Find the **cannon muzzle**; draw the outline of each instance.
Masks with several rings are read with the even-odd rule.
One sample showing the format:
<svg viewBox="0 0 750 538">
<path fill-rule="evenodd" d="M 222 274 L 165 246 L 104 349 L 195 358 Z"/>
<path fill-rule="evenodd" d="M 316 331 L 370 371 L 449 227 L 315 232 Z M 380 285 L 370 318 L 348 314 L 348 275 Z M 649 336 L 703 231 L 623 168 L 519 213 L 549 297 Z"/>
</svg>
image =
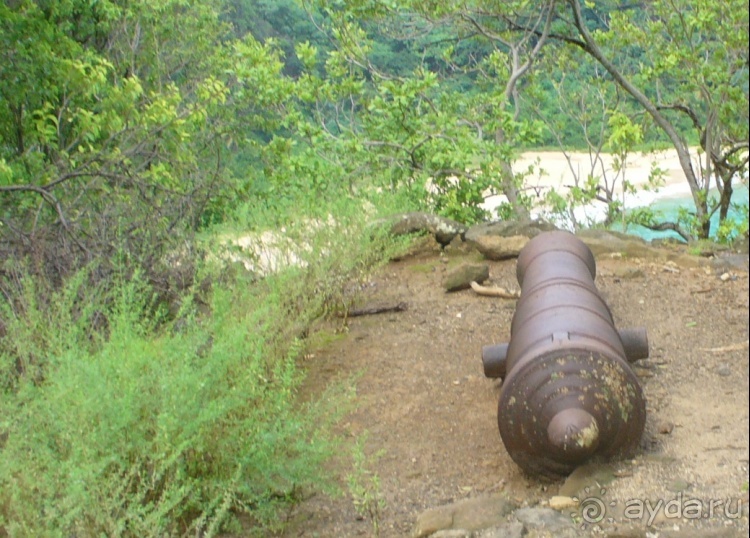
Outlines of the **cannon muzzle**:
<svg viewBox="0 0 750 538">
<path fill-rule="evenodd" d="M 498 423 L 502 440 L 511 457 L 523 469 L 530 474 L 564 475 L 593 458 L 609 459 L 629 456 L 638 447 L 645 425 L 645 402 L 641 387 L 629 363 L 649 356 L 646 330 L 642 328 L 616 330 L 610 310 L 594 284 L 596 269 L 594 257 L 588 247 L 571 233 L 556 231 L 541 234 L 532 239 L 520 253 L 517 265 L 517 277 L 522 291 L 512 320 L 510 343 L 484 347 L 482 354 L 485 376 L 503 378 L 498 409 Z"/>
</svg>

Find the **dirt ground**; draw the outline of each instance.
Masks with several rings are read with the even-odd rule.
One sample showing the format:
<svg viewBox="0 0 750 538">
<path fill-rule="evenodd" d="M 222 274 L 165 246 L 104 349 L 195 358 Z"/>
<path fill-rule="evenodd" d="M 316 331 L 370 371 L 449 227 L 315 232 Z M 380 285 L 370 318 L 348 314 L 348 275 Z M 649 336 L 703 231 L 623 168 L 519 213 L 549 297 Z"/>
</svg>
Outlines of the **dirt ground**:
<svg viewBox="0 0 750 538">
<path fill-rule="evenodd" d="M 304 393 L 320 394 L 331 382 L 360 373 L 357 385 L 357 409 L 341 424 L 342 431 L 353 439 L 367 433 L 365 466 L 380 480 L 370 494 L 385 501 L 377 520 L 380 537 L 410 536 L 417 516 L 426 509 L 477 496 L 501 494 L 522 506 L 545 506 L 565 482 L 525 476 L 506 453 L 497 429 L 497 406 L 500 381 L 484 378 L 481 360 L 482 346 L 507 341 L 516 301 L 475 295 L 472 290 L 446 294 L 440 284 L 446 271 L 464 261 L 490 264 L 490 284 L 516 290 L 515 261 L 484 262 L 477 253 L 451 244 L 443 255 L 429 238 L 415 254 L 385 266 L 364 285 L 359 306 L 407 303 L 406 311 L 351 318 L 344 336 L 332 337 L 304 360 L 307 373 Z M 710 267 L 681 267 L 648 260 L 617 258 L 607 254 L 598 259 L 596 285 L 611 308 L 618 328 L 646 326 L 650 343 L 650 358 L 640 362 L 636 368 L 647 399 L 647 428 L 636 458 L 615 464 L 614 478 L 595 493 L 613 506 L 634 499 L 669 500 L 677 498 L 723 501 L 722 507 L 698 520 L 660 516 L 651 521 L 605 521 L 594 531 L 614 536 L 626 526 L 638 528 L 641 536 L 657 536 L 660 529 L 674 531 L 686 527 L 747 530 L 748 516 L 734 517 L 739 502 L 748 507 L 748 274 L 744 271 L 718 271 Z M 374 536 L 373 519 L 359 515 L 344 476 L 340 478 L 344 495 L 333 499 L 319 493 L 303 502 L 291 517 L 285 536 Z M 351 465 L 351 455 L 342 454 L 341 462 L 330 471 L 343 475 Z M 322 329 L 333 334 L 334 324 Z"/>
</svg>

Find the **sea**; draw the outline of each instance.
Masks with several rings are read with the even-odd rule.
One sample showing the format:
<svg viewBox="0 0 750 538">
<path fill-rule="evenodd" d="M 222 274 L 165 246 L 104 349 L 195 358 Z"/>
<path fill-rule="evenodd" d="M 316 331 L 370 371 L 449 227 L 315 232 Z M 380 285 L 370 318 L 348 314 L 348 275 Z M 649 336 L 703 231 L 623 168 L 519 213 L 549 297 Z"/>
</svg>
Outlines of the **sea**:
<svg viewBox="0 0 750 538">
<path fill-rule="evenodd" d="M 650 198 L 647 203 L 642 203 L 638 205 L 630 205 L 631 208 L 647 206 L 651 208 L 658 217 L 659 221 L 665 222 L 669 221 L 677 222 L 681 208 L 694 211 L 694 203 L 691 194 L 674 195 L 668 192 L 664 194 L 656 193 L 647 193 L 645 198 Z M 740 184 L 734 187 L 729 213 L 727 218 L 735 220 L 738 224 L 747 217 L 748 197 L 748 185 Z M 670 230 L 664 231 L 655 231 L 645 227 L 631 224 L 625 228 L 620 221 L 612 225 L 612 229 L 638 236 L 649 241 L 655 239 L 666 238 L 683 239 L 675 232 Z M 711 218 L 711 233 L 714 238 L 719 226 L 719 214 L 717 210 Z M 714 189 L 709 192 L 709 196 L 718 197 L 718 192 Z"/>
</svg>

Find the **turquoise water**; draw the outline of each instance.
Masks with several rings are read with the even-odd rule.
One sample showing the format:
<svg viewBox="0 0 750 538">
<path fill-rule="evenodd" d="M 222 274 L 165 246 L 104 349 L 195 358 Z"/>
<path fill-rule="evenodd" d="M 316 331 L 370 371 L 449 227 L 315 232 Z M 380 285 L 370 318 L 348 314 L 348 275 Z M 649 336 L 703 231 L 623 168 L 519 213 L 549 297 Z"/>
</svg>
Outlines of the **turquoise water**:
<svg viewBox="0 0 750 538">
<path fill-rule="evenodd" d="M 692 197 L 685 197 L 672 197 L 655 200 L 650 206 L 654 211 L 661 214 L 660 220 L 676 222 L 680 207 L 690 210 L 694 208 Z M 737 185 L 734 190 L 728 218 L 733 218 L 737 220 L 744 218 L 740 206 L 748 206 L 748 187 L 744 185 Z M 675 238 L 681 240 L 680 236 L 672 231 L 655 231 L 636 225 L 628 225 L 627 233 L 639 236 L 649 241 L 658 238 Z M 711 219 L 712 224 L 711 229 L 712 237 L 716 232 L 719 221 L 718 210 Z M 622 223 L 617 223 L 612 226 L 614 230 L 622 231 Z M 716 191 L 712 190 L 709 195 L 718 196 Z"/>
</svg>

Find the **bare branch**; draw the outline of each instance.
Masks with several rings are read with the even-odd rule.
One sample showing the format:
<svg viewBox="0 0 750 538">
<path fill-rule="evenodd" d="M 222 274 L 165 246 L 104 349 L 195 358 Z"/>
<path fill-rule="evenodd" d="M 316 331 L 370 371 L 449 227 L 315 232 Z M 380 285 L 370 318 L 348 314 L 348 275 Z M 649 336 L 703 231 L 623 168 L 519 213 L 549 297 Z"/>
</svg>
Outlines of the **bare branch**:
<svg viewBox="0 0 750 538">
<path fill-rule="evenodd" d="M 63 213 L 59 201 L 50 193 L 44 188 L 32 185 L 8 185 L 4 186 L 0 186 L 0 192 L 35 192 L 40 195 L 43 199 L 55 209 L 62 225 L 66 229 L 68 228 L 68 224 Z"/>
<path fill-rule="evenodd" d="M 657 104 L 656 108 L 659 110 L 676 110 L 685 113 L 690 118 L 693 125 L 699 132 L 702 130 L 702 127 L 696 113 L 693 109 L 688 106 L 681 104 L 663 105 L 665 104 Z"/>
<path fill-rule="evenodd" d="M 545 43 L 548 36 L 556 0 L 552 0 L 540 15 L 532 28 L 527 29 L 525 34 L 518 43 L 514 43 L 489 30 L 479 23 L 476 18 L 465 12 L 460 13 L 462 18 L 474 26 L 479 33 L 492 41 L 497 41 L 510 49 L 513 60 L 513 67 L 510 78 L 506 84 L 505 98 L 509 98 L 514 91 L 518 81 L 530 68 Z M 519 64 L 519 51 L 528 40 L 531 35 L 536 35 L 539 39 L 527 56 L 525 61 Z M 542 31 L 536 30 L 543 20 L 544 24 Z"/>
<path fill-rule="evenodd" d="M 671 222 L 662 222 L 664 223 L 650 224 L 640 224 L 647 228 L 656 231 L 665 231 L 669 230 L 674 231 L 681 237 L 686 241 L 692 241 L 693 237 L 680 226 L 679 224 Z"/>
<path fill-rule="evenodd" d="M 470 283 L 471 288 L 479 295 L 496 297 L 508 299 L 516 299 L 520 298 L 520 292 L 510 291 L 504 288 L 496 287 L 489 287 L 483 286 L 474 281 Z"/>
</svg>

